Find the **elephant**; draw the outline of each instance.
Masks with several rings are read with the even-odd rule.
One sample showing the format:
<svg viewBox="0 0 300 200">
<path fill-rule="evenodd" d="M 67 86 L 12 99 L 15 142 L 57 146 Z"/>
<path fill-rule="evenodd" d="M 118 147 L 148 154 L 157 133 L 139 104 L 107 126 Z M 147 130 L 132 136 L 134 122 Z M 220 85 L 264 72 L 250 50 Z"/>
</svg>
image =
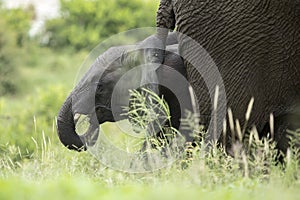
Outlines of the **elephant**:
<svg viewBox="0 0 300 200">
<path fill-rule="evenodd" d="M 99 124 L 106 122 L 114 122 L 127 118 L 123 114 L 122 106 L 129 106 L 121 103 L 127 102 L 122 100 L 123 96 L 128 96 L 128 90 L 122 90 L 116 99 L 120 99 L 121 104 L 112 105 L 113 91 L 117 83 L 121 78 L 127 72 L 135 66 L 140 64 L 137 57 L 141 50 L 132 50 L 132 47 L 126 46 L 116 46 L 109 49 L 98 57 L 94 63 L 66 99 L 61 108 L 58 114 L 57 121 L 57 130 L 59 138 L 63 145 L 69 149 L 79 151 L 86 150 L 88 146 L 94 145 L 98 135 Z M 192 110 L 192 103 L 190 98 L 189 83 L 185 81 L 186 73 L 182 58 L 177 54 L 178 46 L 176 33 L 170 34 L 166 42 L 167 45 L 164 58 L 163 65 L 159 65 L 155 72 L 157 75 L 159 86 L 159 94 L 168 103 L 171 117 L 171 126 L 179 130 L 181 115 L 187 110 Z M 82 133 L 76 132 L 76 125 L 80 120 L 82 115 L 89 116 L 89 128 Z M 142 58 L 147 60 L 147 55 L 156 51 L 156 49 L 143 49 L 144 52 Z M 147 43 L 152 42 L 153 36 L 150 36 L 140 43 L 139 45 L 143 46 Z M 161 62 L 157 56 L 152 62 Z M 175 87 L 173 91 L 167 86 Z M 180 83 L 179 87 L 173 83 Z M 139 80 L 138 74 L 134 77 Z M 132 82 L 135 80 L 131 80 L 127 82 Z M 189 134 L 185 133 L 187 138 Z"/>
<path fill-rule="evenodd" d="M 199 53 L 194 46 L 190 44 L 188 38 L 202 46 L 213 60 L 222 78 L 226 95 L 227 108 L 231 108 L 234 117 L 242 124 L 246 123 L 245 115 L 250 99 L 255 98 L 250 118 L 247 123 L 247 129 L 255 125 L 261 137 L 271 130 L 267 128 L 271 112 L 275 117 L 275 130 L 274 135 L 278 148 L 285 152 L 288 146 L 288 137 L 286 131 L 289 126 L 299 128 L 300 118 L 296 108 L 300 101 L 300 0 L 274 0 L 252 1 L 247 0 L 231 1 L 196 0 L 161 0 L 157 13 L 157 32 L 155 37 L 164 45 L 169 31 L 176 29 L 178 33 L 179 53 L 185 58 L 184 63 L 187 73 L 187 77 L 194 90 L 199 107 L 201 123 L 207 126 L 211 120 L 210 115 L 213 109 L 207 86 L 203 80 L 206 75 L 201 74 L 196 69 L 206 67 L 206 71 L 210 70 L 210 66 L 193 66 L 190 61 L 199 61 Z M 294 119 L 292 123 L 290 118 Z"/>
<path fill-rule="evenodd" d="M 88 146 L 93 145 L 98 136 L 98 125 L 108 121 L 112 122 L 124 119 L 121 108 L 122 104 L 116 107 L 120 110 L 115 110 L 117 118 L 112 114 L 111 101 L 113 89 L 122 76 L 129 70 L 126 58 L 129 57 L 123 52 L 128 47 L 121 46 L 109 48 L 104 54 L 99 56 L 96 61 L 91 67 L 87 73 L 70 94 L 63 104 L 58 115 L 57 124 L 58 135 L 61 142 L 69 149 L 79 151 L 86 150 Z M 170 34 L 166 42 L 167 46 L 163 65 L 156 69 L 158 79 L 158 83 L 162 83 L 159 87 L 159 94 L 164 97 L 169 106 L 171 118 L 172 127 L 179 129 L 182 116 L 183 110 L 193 110 L 193 106 L 190 97 L 189 85 L 185 82 L 179 82 L 178 73 L 187 79 L 187 74 L 183 59 L 178 54 L 178 46 L 175 34 Z M 292 123 L 287 123 L 291 115 L 286 114 L 284 115 L 276 116 L 275 123 L 275 129 L 299 128 L 299 111 L 294 113 Z M 84 134 L 80 135 L 76 132 L 76 124 L 78 121 L 78 114 L 86 115 L 93 112 L 89 109 L 96 109 L 96 118 L 90 117 L 90 127 Z M 278 145 L 279 150 L 288 148 L 288 140 L 282 139 L 280 133 L 274 136 L 276 140 L 281 141 Z M 177 96 L 173 92 L 163 85 L 169 86 L 175 84 L 183 99 L 180 103 Z M 85 93 L 86 86 L 95 81 L 97 82 L 95 93 Z M 193 141 L 193 137 L 190 136 L 189 131 L 182 130 L 182 133 L 187 141 Z M 105 58 L 109 58 L 113 55 L 118 58 L 115 60 L 104 62 Z M 266 134 L 269 129 L 267 122 L 264 126 L 262 133 Z M 105 70 L 101 77 L 97 76 L 97 72 Z M 88 107 L 92 104 L 92 108 Z"/>
</svg>

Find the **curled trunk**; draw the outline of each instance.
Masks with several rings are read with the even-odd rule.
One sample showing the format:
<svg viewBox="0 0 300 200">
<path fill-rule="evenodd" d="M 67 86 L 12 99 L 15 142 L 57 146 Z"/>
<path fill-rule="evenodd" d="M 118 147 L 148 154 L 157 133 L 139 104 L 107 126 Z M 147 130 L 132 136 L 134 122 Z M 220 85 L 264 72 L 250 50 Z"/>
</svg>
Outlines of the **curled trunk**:
<svg viewBox="0 0 300 200">
<path fill-rule="evenodd" d="M 57 127 L 58 135 L 60 140 L 67 148 L 78 151 L 85 150 L 86 148 L 80 136 L 76 133 L 75 128 L 74 117 L 72 111 L 72 101 L 71 94 L 66 100 L 62 106 L 59 112 L 57 120 Z"/>
</svg>

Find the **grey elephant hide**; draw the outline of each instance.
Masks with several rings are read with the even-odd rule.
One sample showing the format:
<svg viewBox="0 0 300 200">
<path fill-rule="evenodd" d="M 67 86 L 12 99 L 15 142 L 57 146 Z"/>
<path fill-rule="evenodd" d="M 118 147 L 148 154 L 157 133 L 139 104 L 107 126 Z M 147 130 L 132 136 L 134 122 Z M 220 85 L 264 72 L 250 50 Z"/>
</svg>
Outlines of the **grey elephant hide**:
<svg viewBox="0 0 300 200">
<path fill-rule="evenodd" d="M 197 53 L 186 41 L 189 36 L 205 49 L 213 59 L 222 77 L 227 97 L 227 105 L 232 109 L 234 118 L 239 120 L 241 124 L 245 124 L 245 115 L 249 101 L 253 96 L 255 101 L 247 127 L 251 128 L 254 124 L 263 137 L 271 112 L 275 117 L 275 138 L 278 143 L 286 143 L 286 129 L 288 122 L 281 123 L 283 118 L 294 110 L 295 105 L 299 104 L 300 92 L 300 0 L 266 0 L 258 1 L 241 0 L 237 1 L 191 0 L 161 0 L 157 15 L 158 37 L 163 41 L 167 34 L 167 29 L 173 30 L 176 25 L 176 30 L 181 33 L 179 37 L 179 53 L 189 60 L 198 60 Z M 200 66 L 194 66 L 185 61 L 188 78 L 194 89 L 198 100 L 200 113 L 209 116 L 212 110 L 211 101 L 205 84 L 196 68 Z M 209 120 L 203 119 L 203 124 L 208 124 Z M 280 150 L 286 151 L 287 145 Z"/>
</svg>

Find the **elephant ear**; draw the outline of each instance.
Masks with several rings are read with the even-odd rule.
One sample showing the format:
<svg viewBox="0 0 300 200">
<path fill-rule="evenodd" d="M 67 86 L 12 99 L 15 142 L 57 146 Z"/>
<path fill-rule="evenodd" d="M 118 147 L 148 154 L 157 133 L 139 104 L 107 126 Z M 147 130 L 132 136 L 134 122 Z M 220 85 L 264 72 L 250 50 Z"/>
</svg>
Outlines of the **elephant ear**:
<svg viewBox="0 0 300 200">
<path fill-rule="evenodd" d="M 167 48 L 169 47 L 167 46 L 178 44 L 178 35 L 176 31 L 172 32 L 171 31 L 168 35 L 166 42 Z M 178 51 L 178 45 L 176 48 L 176 51 Z"/>
<path fill-rule="evenodd" d="M 147 88 L 153 86 L 149 84 L 144 87 L 145 88 L 140 87 L 130 95 L 128 118 L 135 130 L 148 129 L 148 127 L 143 126 L 146 124 L 153 127 L 156 132 L 160 131 L 160 128 L 156 124 L 162 125 L 166 123 L 165 115 L 166 117 L 166 112 L 162 111 L 165 109 L 161 109 L 158 101 L 156 102 L 152 100 L 158 97 L 163 99 L 169 108 L 173 108 L 169 111 L 171 111 L 173 122 L 179 121 L 180 115 L 180 109 L 178 109 L 179 104 L 177 99 L 172 92 L 166 87 L 173 85 L 178 81 L 171 77 L 177 77 L 179 73 L 182 77 L 186 77 L 186 73 L 182 58 L 176 54 L 178 50 L 178 44 L 167 46 L 166 56 L 163 65 L 160 65 L 155 71 L 158 78 L 158 84 L 162 83 L 164 85 L 156 85 L 159 90 L 157 95 L 153 98 L 154 93 L 148 92 Z M 144 120 L 147 113 L 143 107 L 144 103 L 148 105 L 148 107 L 158 107 L 152 110 L 160 117 L 156 119 L 156 123 L 150 123 Z M 184 85 L 180 86 L 180 90 L 185 90 L 183 93 L 189 92 L 185 81 Z M 137 98 L 137 96 L 142 96 L 145 98 Z M 145 99 L 145 102 L 141 102 L 141 99 Z M 153 106 L 153 103 L 155 104 L 157 105 Z M 189 97 L 188 93 L 186 96 Z"/>
</svg>

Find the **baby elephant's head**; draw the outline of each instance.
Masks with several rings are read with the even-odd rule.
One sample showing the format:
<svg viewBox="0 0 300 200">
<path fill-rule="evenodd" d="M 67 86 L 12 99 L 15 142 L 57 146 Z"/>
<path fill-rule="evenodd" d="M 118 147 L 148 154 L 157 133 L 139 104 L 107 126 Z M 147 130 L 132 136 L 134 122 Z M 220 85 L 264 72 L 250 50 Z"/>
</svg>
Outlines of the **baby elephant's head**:
<svg viewBox="0 0 300 200">
<path fill-rule="evenodd" d="M 122 78 L 122 88 L 128 88 L 125 84 L 130 84 L 134 81 L 141 82 L 141 76 L 137 72 L 136 78 L 126 78 L 125 74 L 132 69 L 126 62 L 126 54 L 124 57 L 124 46 L 120 46 L 112 48 L 97 58 L 96 62 L 92 65 L 86 74 L 67 98 L 63 104 L 59 112 L 57 122 L 57 128 L 60 141 L 68 148 L 79 151 L 86 150 L 87 146 L 93 146 L 97 140 L 99 131 L 99 124 L 106 122 L 112 122 L 121 120 L 127 117 L 122 115 L 124 107 L 129 107 L 128 102 L 130 98 L 129 90 L 119 90 L 116 96 L 114 92 Z M 177 55 L 173 53 L 177 51 L 177 46 L 172 45 L 172 48 L 166 51 L 165 60 L 162 55 L 163 49 L 151 48 L 154 46 L 148 45 L 149 48 L 143 49 L 147 59 L 158 63 L 164 60 L 166 64 L 175 69 L 184 69 L 182 59 Z M 167 79 L 173 77 L 162 73 L 168 73 L 168 70 L 163 70 L 164 64 L 156 70 L 158 78 L 166 83 Z M 151 37 L 138 44 L 141 45 L 146 44 L 151 41 L 155 43 L 156 38 Z M 113 56 L 116 59 L 107 59 Z M 113 98 L 116 100 L 112 106 Z M 174 86 L 174 81 L 169 80 Z M 170 98 L 170 102 L 174 98 Z"/>
<path fill-rule="evenodd" d="M 143 54 L 142 58 L 145 59 L 141 62 L 146 63 L 156 63 L 160 64 L 163 63 L 165 55 L 165 45 L 162 40 L 161 40 L 157 37 L 154 35 L 151 36 L 147 38 L 138 45 L 139 47 L 139 48 L 143 49 Z"/>
</svg>

